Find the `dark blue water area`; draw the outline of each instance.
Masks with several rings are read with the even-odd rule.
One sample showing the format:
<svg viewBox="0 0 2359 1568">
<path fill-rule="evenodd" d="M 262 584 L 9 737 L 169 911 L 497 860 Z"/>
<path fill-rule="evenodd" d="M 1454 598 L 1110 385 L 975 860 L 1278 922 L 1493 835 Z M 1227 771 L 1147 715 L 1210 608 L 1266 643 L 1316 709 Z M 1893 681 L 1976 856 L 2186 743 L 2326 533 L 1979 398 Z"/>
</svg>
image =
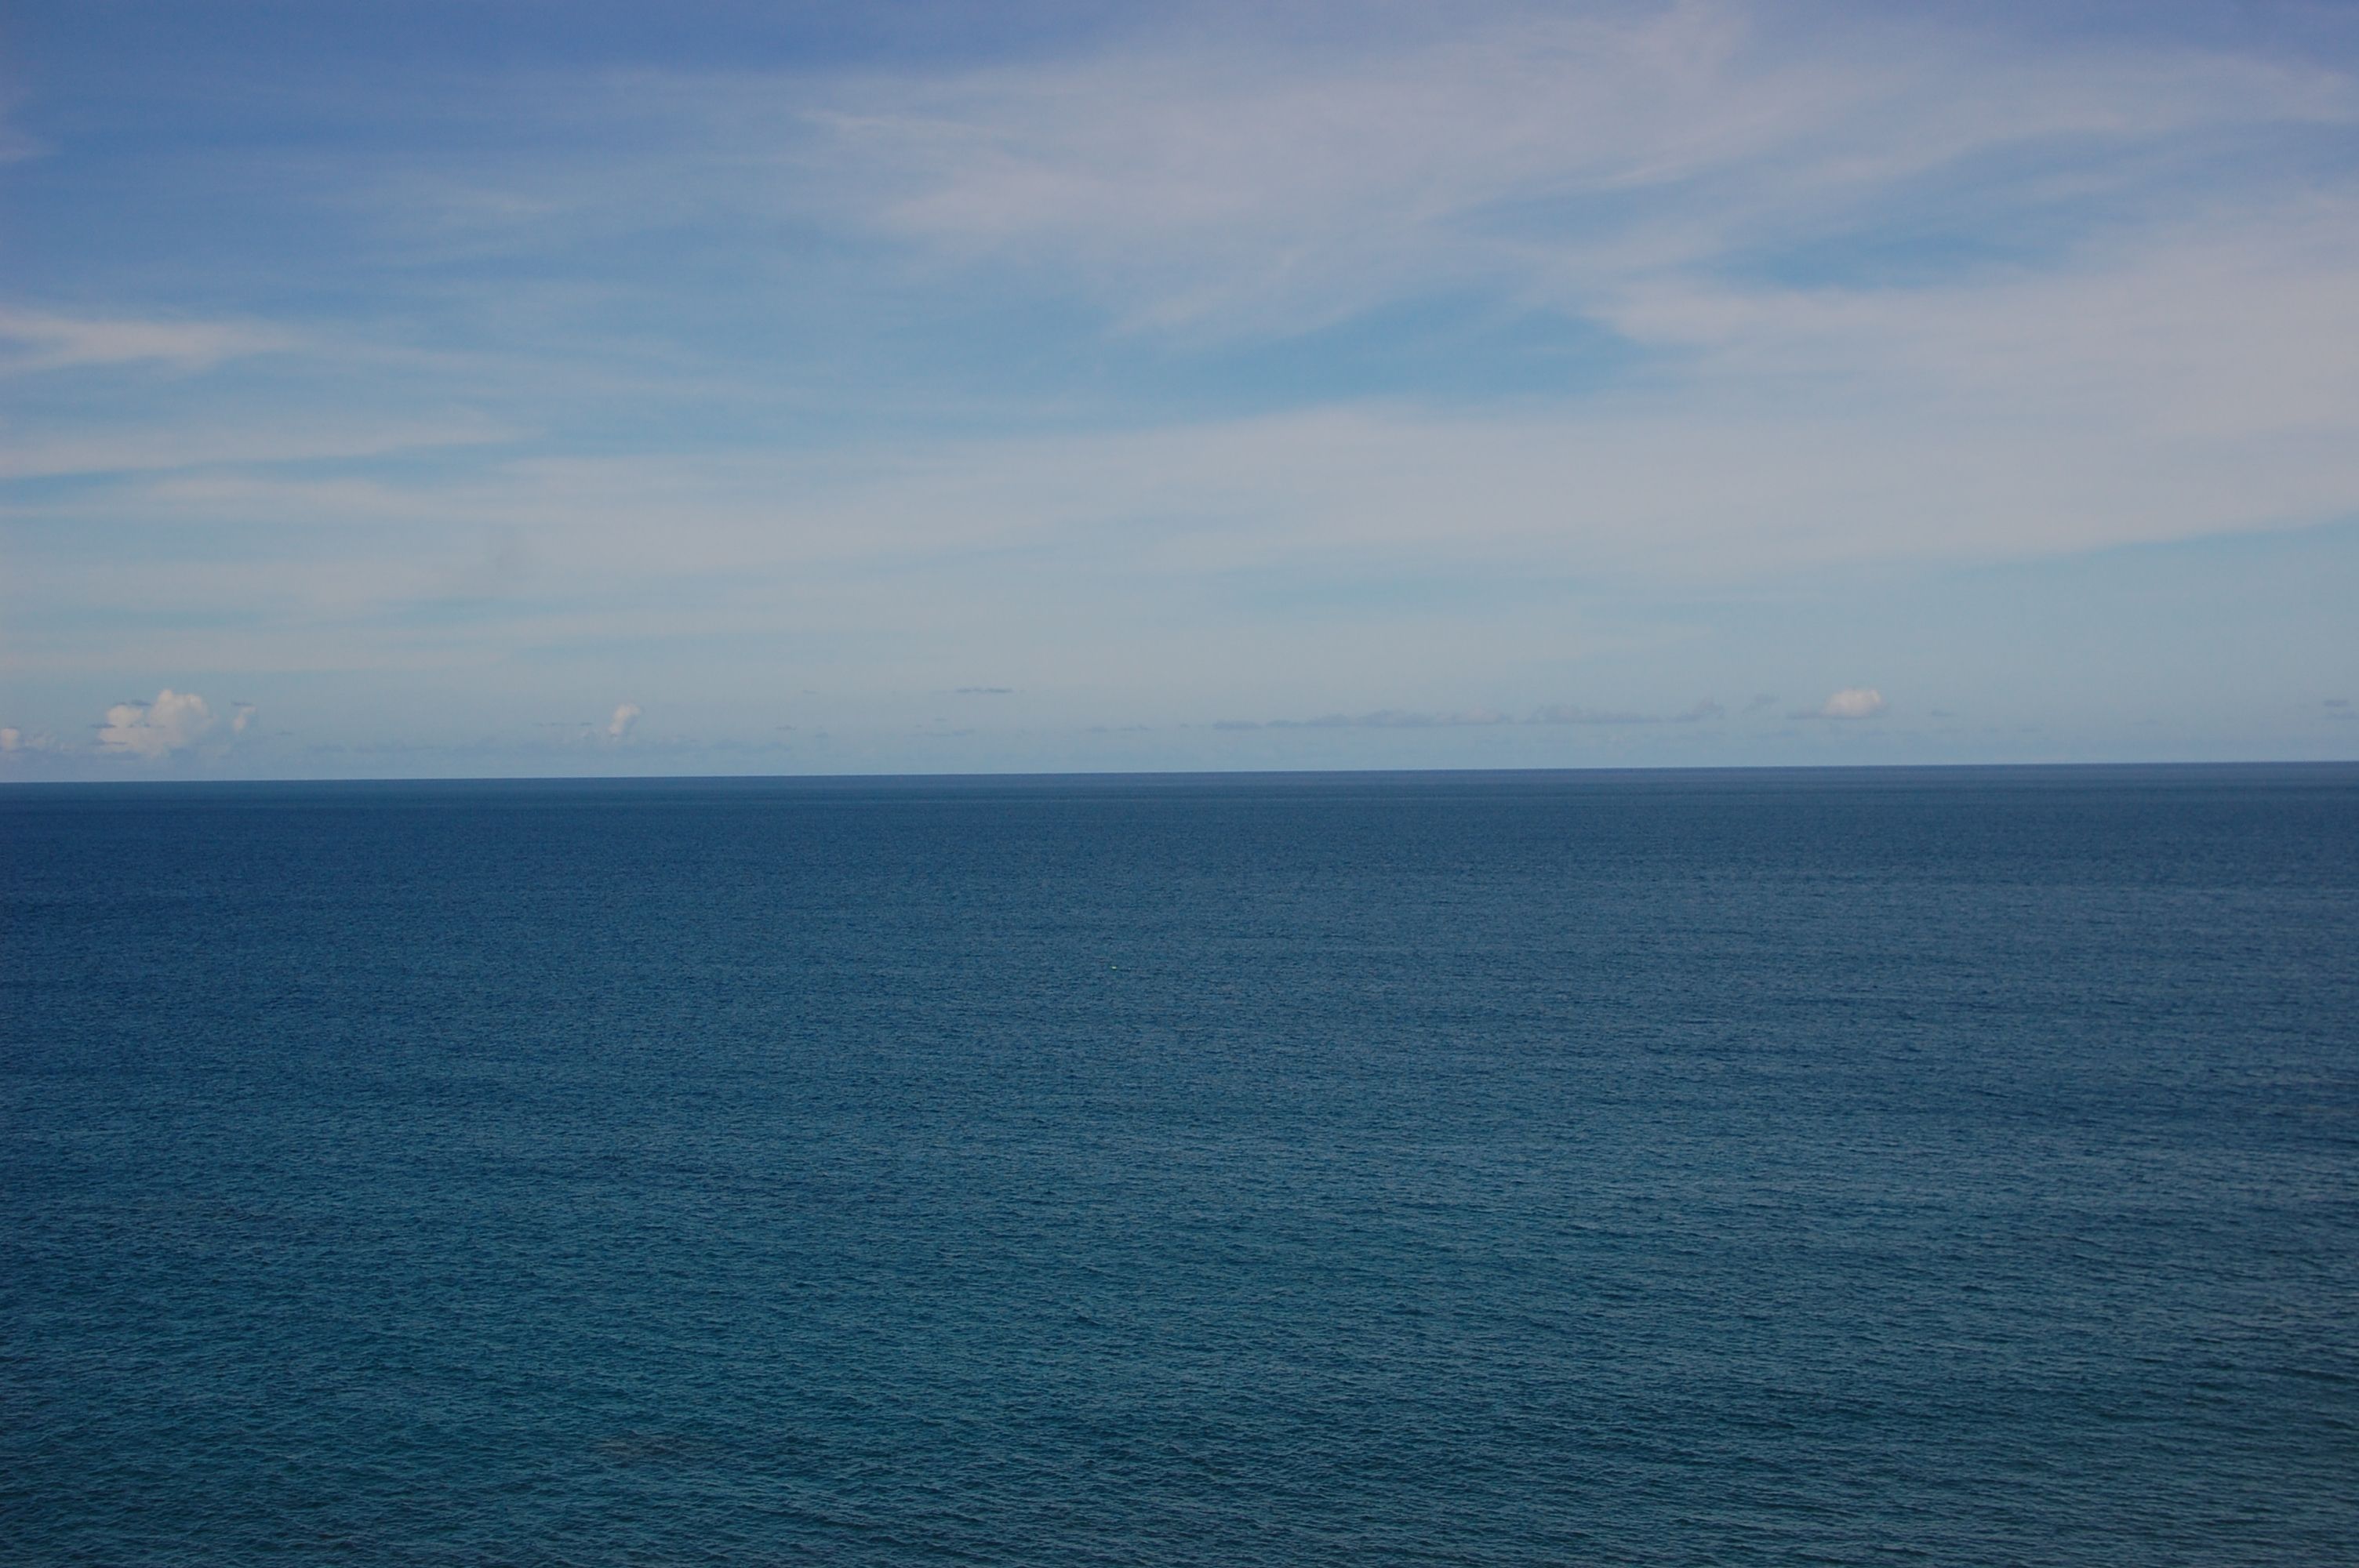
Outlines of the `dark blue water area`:
<svg viewBox="0 0 2359 1568">
<path fill-rule="evenodd" d="M 38 787 L 0 797 L 0 1553 L 13 1563 L 2325 1563 L 2359 1561 L 2359 767 L 1895 772 Z"/>
</svg>

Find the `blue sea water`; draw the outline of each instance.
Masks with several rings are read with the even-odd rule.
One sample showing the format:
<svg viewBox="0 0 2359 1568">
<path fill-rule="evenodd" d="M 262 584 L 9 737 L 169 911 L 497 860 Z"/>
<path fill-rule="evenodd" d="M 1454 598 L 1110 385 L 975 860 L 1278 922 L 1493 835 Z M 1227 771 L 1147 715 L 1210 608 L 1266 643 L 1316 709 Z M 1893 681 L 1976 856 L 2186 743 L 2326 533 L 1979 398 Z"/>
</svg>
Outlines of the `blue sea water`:
<svg viewBox="0 0 2359 1568">
<path fill-rule="evenodd" d="M 14 1563 L 2329 1563 L 2359 1561 L 2359 767 L 60 788 L 0 791 L 0 1552 Z"/>
</svg>

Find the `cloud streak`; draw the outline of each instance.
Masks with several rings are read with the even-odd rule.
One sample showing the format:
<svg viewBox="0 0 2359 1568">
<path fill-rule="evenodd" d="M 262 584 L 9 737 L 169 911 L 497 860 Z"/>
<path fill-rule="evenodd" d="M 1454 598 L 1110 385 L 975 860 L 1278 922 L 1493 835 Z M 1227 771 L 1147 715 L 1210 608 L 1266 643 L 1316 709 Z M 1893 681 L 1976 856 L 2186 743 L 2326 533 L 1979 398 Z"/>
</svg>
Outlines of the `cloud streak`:
<svg viewBox="0 0 2359 1568">
<path fill-rule="evenodd" d="M 1561 704 L 1541 705 L 1519 718 L 1484 707 L 1447 712 L 1387 708 L 1358 713 L 1334 713 L 1309 719 L 1217 721 L 1212 728 L 1224 730 L 1349 729 L 1396 730 L 1437 730 L 1511 726 L 1593 726 L 1614 727 L 1696 722 L 1724 716 L 1720 704 L 1708 699 L 1677 714 L 1666 715 Z"/>
<path fill-rule="evenodd" d="M 288 330 L 259 323 L 75 317 L 0 307 L 0 374 L 155 363 L 180 370 L 204 370 L 231 359 L 292 350 L 301 340 Z"/>
</svg>

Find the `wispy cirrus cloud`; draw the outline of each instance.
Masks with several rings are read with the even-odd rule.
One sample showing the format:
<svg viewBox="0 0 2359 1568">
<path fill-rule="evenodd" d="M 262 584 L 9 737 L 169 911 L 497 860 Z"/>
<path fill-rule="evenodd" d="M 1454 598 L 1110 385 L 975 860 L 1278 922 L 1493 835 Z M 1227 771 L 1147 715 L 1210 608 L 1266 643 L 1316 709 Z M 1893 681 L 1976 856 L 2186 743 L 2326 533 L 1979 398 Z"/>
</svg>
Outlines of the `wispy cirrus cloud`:
<svg viewBox="0 0 2359 1568">
<path fill-rule="evenodd" d="M 1043 519 L 1215 516 L 1275 548 L 1436 546 L 1436 515 L 1469 554 L 1620 566 L 1646 557 L 1735 572 L 1856 558 L 2000 557 L 2318 520 L 2359 503 L 2359 188 L 2319 151 L 2359 118 L 2359 87 L 2336 64 L 2128 37 L 2035 44 L 1951 16 L 1817 26 L 1801 46 L 1776 6 L 1708 4 L 1398 13 L 1348 41 L 1236 21 L 1131 33 L 1051 59 L 810 77 L 780 71 L 634 72 L 520 95 L 545 113 L 638 126 L 631 157 L 577 167 L 538 150 L 465 171 L 466 210 L 527 248 L 659 224 L 740 242 L 788 223 L 886 243 L 928 291 L 949 275 L 1096 304 L 1103 324 L 1203 357 L 1455 291 L 1479 294 L 1493 315 L 1549 314 L 1590 324 L 1642 354 L 1622 383 L 1505 410 L 1451 408 L 1449 396 L 1306 399 L 1266 416 L 1098 414 L 975 440 L 895 438 L 867 482 L 857 442 L 826 476 L 782 473 L 759 493 L 788 498 L 806 543 L 850 524 L 885 553 L 963 529 L 978 548 L 1038 541 Z M 618 497 L 565 495 L 573 473 L 678 489 L 661 503 L 689 555 L 770 546 L 720 481 L 766 460 L 733 451 L 675 481 L 663 456 L 538 460 L 498 506 L 590 518 Z M 425 201 L 412 169 L 396 201 Z"/>
<path fill-rule="evenodd" d="M 302 341 L 290 331 L 263 323 L 71 316 L 0 306 L 0 374 L 148 363 L 185 370 L 204 370 L 229 359 L 289 351 Z"/>
<path fill-rule="evenodd" d="M 165 470 L 266 469 L 280 465 L 382 458 L 406 453 L 497 444 L 515 438 L 511 428 L 480 417 L 378 420 L 324 418 L 308 410 L 285 408 L 275 417 L 227 422 L 214 415 L 123 427 L 36 431 L 0 440 L 0 481 L 142 474 Z M 319 481 L 297 480 L 288 490 L 273 491 L 268 481 L 256 477 L 243 481 L 245 494 L 283 498 L 321 487 Z M 195 483 L 176 493 L 190 501 L 212 494 L 226 501 L 242 489 L 237 481 Z M 367 485 L 345 481 L 347 504 Z M 176 492 L 160 489 L 147 492 L 161 501 Z M 322 514 L 315 504 L 308 515 Z"/>
<path fill-rule="evenodd" d="M 1620 299 L 1652 280 L 1758 256 L 1764 249 L 1925 214 L 1927 197 L 2118 220 L 2169 203 L 2186 173 L 2169 156 L 2274 126 L 2347 125 L 2359 118 L 2359 92 L 2346 74 L 2309 63 L 2126 40 L 2037 47 L 1928 16 L 1819 30 L 1803 48 L 1770 5 L 1689 4 L 1563 8 L 1503 5 L 1387 17 L 1390 26 L 1309 44 L 1220 27 L 1144 34 L 1078 59 L 840 83 L 800 114 L 817 135 L 803 189 L 850 219 L 955 257 L 1051 268 L 1093 291 L 1128 325 L 1175 330 L 1299 331 L 1406 292 L 1479 285 L 1557 308 L 1618 311 L 1635 330 L 1650 318 Z M 705 108 L 736 135 L 760 120 L 751 82 Z M 2040 154 L 2041 180 L 1992 180 L 1994 162 L 2031 148 Z"/>
<path fill-rule="evenodd" d="M 18 123 L 19 104 L 16 94 L 0 90 L 0 165 L 27 161 L 46 155 L 50 149 L 48 144 L 24 131 Z"/>
</svg>

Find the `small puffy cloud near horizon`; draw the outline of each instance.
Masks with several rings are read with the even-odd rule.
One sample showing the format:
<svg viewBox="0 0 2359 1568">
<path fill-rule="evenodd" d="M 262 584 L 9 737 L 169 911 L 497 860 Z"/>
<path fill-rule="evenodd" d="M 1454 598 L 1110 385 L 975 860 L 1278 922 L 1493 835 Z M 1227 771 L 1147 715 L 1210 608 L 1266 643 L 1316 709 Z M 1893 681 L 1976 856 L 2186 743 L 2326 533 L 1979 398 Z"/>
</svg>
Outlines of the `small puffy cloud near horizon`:
<svg viewBox="0 0 2359 1568">
<path fill-rule="evenodd" d="M 605 729 L 605 734 L 611 740 L 619 741 L 626 739 L 643 711 L 636 703 L 623 702 L 614 708 Z"/>
<path fill-rule="evenodd" d="M 222 754 L 251 728 L 259 708 L 248 700 L 232 703 L 225 720 L 201 695 L 164 687 L 152 701 L 127 700 L 108 706 L 87 748 L 60 741 L 49 731 L 9 726 L 0 727 L 0 753 L 24 756 L 38 753 L 61 759 L 91 754 L 158 762 L 195 750 L 210 737 L 219 737 L 207 754 Z"/>
<path fill-rule="evenodd" d="M 168 687 L 161 689 L 152 703 L 123 702 L 109 707 L 97 734 L 97 745 L 103 752 L 156 761 L 193 747 L 215 726 L 216 719 L 205 698 L 196 693 L 179 693 Z M 253 712 L 252 705 L 242 705 L 233 722 L 233 732 L 242 731 Z"/>
<path fill-rule="evenodd" d="M 1833 692 L 1816 710 L 1799 710 L 1791 717 L 1844 720 L 1854 720 L 1872 718 L 1885 710 L 1888 705 L 1879 689 L 1854 686 Z"/>
</svg>

